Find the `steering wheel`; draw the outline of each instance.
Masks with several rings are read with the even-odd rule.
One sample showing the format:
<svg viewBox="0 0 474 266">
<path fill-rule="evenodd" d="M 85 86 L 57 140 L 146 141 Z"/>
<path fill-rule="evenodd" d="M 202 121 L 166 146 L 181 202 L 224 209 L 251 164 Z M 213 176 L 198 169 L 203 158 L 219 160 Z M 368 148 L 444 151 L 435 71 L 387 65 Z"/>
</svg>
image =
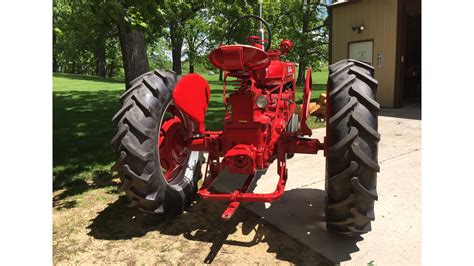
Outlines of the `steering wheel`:
<svg viewBox="0 0 474 266">
<path fill-rule="evenodd" d="M 228 46 L 230 44 L 230 40 L 231 34 L 234 30 L 235 26 L 242 20 L 251 18 L 256 19 L 262 22 L 265 26 L 267 30 L 268 37 L 267 41 L 268 40 L 267 44 L 265 46 L 265 51 L 268 51 L 271 46 L 271 42 L 272 36 L 271 30 L 267 22 L 262 18 L 258 16 L 254 15 L 246 15 L 239 18 L 235 21 L 233 23 L 230 27 L 228 31 L 227 38 L 227 42 Z"/>
</svg>

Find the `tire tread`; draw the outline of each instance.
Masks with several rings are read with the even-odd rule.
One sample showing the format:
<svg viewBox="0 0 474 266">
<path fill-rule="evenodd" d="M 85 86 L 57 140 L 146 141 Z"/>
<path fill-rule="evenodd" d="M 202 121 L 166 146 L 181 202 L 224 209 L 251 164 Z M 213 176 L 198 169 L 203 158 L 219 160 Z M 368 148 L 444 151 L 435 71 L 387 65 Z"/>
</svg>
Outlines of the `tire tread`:
<svg viewBox="0 0 474 266">
<path fill-rule="evenodd" d="M 374 201 L 378 200 L 378 195 L 376 189 L 376 176 L 380 169 L 377 159 L 377 147 L 381 137 L 377 130 L 377 117 L 380 106 L 375 99 L 378 82 L 373 78 L 375 69 L 366 63 L 350 59 L 340 61 L 329 66 L 327 118 L 329 118 L 326 123 L 328 152 L 326 160 L 327 169 L 326 174 L 326 189 L 327 193 L 326 222 L 328 230 L 348 236 L 366 233 L 371 230 L 371 221 L 375 220 L 374 209 Z"/>
</svg>

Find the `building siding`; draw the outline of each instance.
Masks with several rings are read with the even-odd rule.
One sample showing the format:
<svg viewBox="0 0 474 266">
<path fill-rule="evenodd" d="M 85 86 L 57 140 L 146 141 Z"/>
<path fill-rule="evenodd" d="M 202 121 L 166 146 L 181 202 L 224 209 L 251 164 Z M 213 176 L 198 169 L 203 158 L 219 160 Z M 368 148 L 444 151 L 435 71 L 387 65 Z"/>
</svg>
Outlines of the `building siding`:
<svg viewBox="0 0 474 266">
<path fill-rule="evenodd" d="M 394 107 L 395 82 L 397 33 L 397 0 L 362 0 L 362 1 L 344 5 L 333 7 L 332 12 L 332 54 L 331 59 L 333 63 L 348 57 L 348 43 L 354 41 L 373 40 L 373 60 L 372 65 L 376 68 L 375 73 L 375 77 L 379 83 L 377 94 L 377 99 L 383 107 Z M 364 24 L 365 30 L 360 33 L 352 31 L 352 27 L 360 26 Z M 382 67 L 376 66 L 377 60 L 377 55 L 382 52 Z"/>
</svg>

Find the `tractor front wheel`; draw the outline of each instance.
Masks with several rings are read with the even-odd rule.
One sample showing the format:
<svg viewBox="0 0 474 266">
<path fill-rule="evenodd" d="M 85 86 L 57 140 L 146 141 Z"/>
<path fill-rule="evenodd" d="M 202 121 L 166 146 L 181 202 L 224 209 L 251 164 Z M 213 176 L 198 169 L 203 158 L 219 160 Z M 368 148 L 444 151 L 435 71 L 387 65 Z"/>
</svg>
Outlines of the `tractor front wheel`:
<svg viewBox="0 0 474 266">
<path fill-rule="evenodd" d="M 327 229 L 338 234 L 351 235 L 357 235 L 369 232 L 371 228 L 371 223 L 374 219 L 374 202 L 378 197 L 376 190 L 377 176 L 379 165 L 377 160 L 378 144 L 381 136 L 377 131 L 379 105 L 375 100 L 376 90 L 379 83 L 373 78 L 374 68 L 362 62 L 354 60 L 344 60 L 329 66 L 328 92 L 327 99 L 326 142 L 328 148 L 326 156 L 326 178 L 325 183 L 327 195 L 326 218 Z"/>
<path fill-rule="evenodd" d="M 130 200 L 132 206 L 137 206 L 142 212 L 171 216 L 182 213 L 186 205 L 190 204 L 196 195 L 198 178 L 201 178 L 201 153 L 194 151 L 189 151 L 186 146 L 185 139 L 192 136 L 194 124 L 173 104 L 172 95 L 177 78 L 174 72 L 157 70 L 145 74 L 132 81 L 128 90 L 124 92 L 120 99 L 122 107 L 112 119 L 118 128 L 118 132 L 112 140 L 112 144 L 116 152 L 117 160 L 112 170 L 117 172 L 122 183 L 119 190 L 124 191 Z"/>
</svg>

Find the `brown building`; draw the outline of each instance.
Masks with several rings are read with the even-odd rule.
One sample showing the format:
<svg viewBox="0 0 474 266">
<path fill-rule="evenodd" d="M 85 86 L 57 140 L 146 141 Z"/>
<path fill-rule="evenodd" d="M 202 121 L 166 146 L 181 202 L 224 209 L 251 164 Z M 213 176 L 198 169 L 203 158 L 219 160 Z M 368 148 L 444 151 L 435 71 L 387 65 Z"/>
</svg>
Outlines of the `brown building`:
<svg viewBox="0 0 474 266">
<path fill-rule="evenodd" d="M 377 99 L 383 107 L 399 107 L 408 102 L 421 102 L 421 0 L 358 0 L 347 1 L 338 1 L 330 5 L 329 11 L 330 29 L 330 62 L 333 63 L 346 58 L 352 58 L 365 61 L 375 67 L 375 77 L 379 82 L 379 87 L 377 93 Z"/>
</svg>

